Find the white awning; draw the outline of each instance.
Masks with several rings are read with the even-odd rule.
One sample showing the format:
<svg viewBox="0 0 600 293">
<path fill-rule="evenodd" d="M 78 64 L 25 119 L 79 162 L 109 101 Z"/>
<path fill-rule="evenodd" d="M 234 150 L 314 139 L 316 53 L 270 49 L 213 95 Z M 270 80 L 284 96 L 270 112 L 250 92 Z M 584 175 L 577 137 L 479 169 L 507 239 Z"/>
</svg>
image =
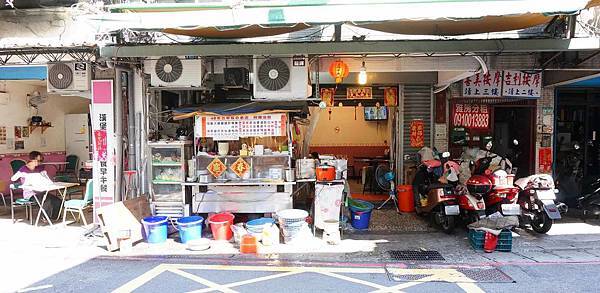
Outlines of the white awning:
<svg viewBox="0 0 600 293">
<path fill-rule="evenodd" d="M 89 20 L 95 22 L 100 31 L 111 31 L 124 28 L 143 30 L 165 30 L 172 33 L 197 36 L 220 37 L 218 32 L 223 32 L 225 38 L 269 35 L 273 35 L 305 28 L 309 25 L 339 23 L 346 23 L 389 32 L 425 34 L 460 34 L 469 33 L 473 30 L 480 33 L 482 27 L 488 31 L 497 31 L 519 29 L 548 22 L 552 15 L 575 13 L 596 2 L 588 0 L 532 0 L 422 1 L 409 0 L 385 1 L 318 1 L 303 1 L 299 4 L 282 3 L 278 1 L 257 2 L 249 1 L 233 7 L 213 5 L 186 4 L 159 5 L 145 4 L 112 6 L 112 10 L 119 12 L 83 16 Z M 427 23 L 427 27 L 416 26 L 408 30 L 402 28 L 408 23 Z M 454 27 L 449 30 L 441 29 L 439 25 Z M 464 28 L 461 23 L 469 27 Z"/>
</svg>

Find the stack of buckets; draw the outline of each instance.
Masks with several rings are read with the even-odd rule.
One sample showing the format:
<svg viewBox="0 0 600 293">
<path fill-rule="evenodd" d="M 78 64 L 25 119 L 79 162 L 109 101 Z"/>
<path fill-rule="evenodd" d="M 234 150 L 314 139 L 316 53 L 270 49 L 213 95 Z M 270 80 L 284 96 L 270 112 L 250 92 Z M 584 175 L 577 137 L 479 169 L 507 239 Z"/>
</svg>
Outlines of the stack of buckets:
<svg viewBox="0 0 600 293">
<path fill-rule="evenodd" d="M 204 220 L 204 218 L 200 216 L 191 216 L 187 217 L 184 217 L 177 220 L 177 224 L 181 241 L 181 243 L 188 243 L 188 241 L 196 240 L 202 238 L 202 227 Z"/>
<path fill-rule="evenodd" d="M 353 200 L 354 204 L 350 204 L 351 219 L 351 223 L 352 227 L 359 230 L 363 230 L 368 229 L 371 213 L 374 208 L 374 205 L 366 201 L 360 200 Z"/>
<path fill-rule="evenodd" d="M 213 215 L 208 218 L 208 222 L 210 223 L 211 231 L 215 240 L 222 240 L 229 241 L 233 236 L 233 232 L 231 228 L 235 217 L 232 213 L 219 213 Z"/>
<path fill-rule="evenodd" d="M 265 228 L 270 226 L 275 223 L 274 219 L 270 218 L 260 218 L 246 222 L 246 228 L 249 233 L 255 237 L 259 241 L 260 241 L 262 237 L 262 233 Z"/>
<path fill-rule="evenodd" d="M 307 228 L 306 218 L 308 217 L 308 213 L 306 211 L 297 209 L 287 209 L 280 211 L 276 213 L 281 229 L 282 233 L 284 237 L 284 242 L 289 243 L 293 241 L 300 233 L 299 233 L 305 225 Z"/>
<path fill-rule="evenodd" d="M 166 241 L 168 232 L 168 225 L 169 221 L 166 216 L 154 216 L 150 217 L 147 217 L 142 220 L 144 230 L 144 234 L 148 243 L 162 243 Z M 202 237 L 202 226 L 204 218 L 197 216 L 191 216 L 187 217 L 183 217 L 176 220 L 178 232 L 182 243 L 186 243 L 189 241 L 199 239 Z"/>
<path fill-rule="evenodd" d="M 153 216 L 151 217 L 147 217 L 142 219 L 143 229 L 146 240 L 149 243 L 161 243 L 165 242 L 167 238 L 168 218 L 165 216 Z"/>
</svg>

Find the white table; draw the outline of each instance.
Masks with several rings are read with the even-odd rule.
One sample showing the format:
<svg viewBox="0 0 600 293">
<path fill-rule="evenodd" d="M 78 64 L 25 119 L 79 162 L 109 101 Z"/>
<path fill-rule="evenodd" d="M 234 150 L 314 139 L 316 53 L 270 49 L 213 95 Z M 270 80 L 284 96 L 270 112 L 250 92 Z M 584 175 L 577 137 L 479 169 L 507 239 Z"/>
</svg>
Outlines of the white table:
<svg viewBox="0 0 600 293">
<path fill-rule="evenodd" d="M 38 197 L 33 197 L 39 206 L 39 211 L 35 222 L 35 226 L 37 226 L 39 221 L 40 216 L 43 214 L 46 219 L 51 226 L 53 225 L 50 218 L 46 212 L 43 208 L 43 205 L 50 191 L 57 191 L 62 198 L 62 201 L 60 206 L 59 217 L 61 212 L 65 201 L 67 190 L 70 187 L 78 186 L 78 183 L 58 182 L 54 182 L 53 184 L 45 186 L 40 186 L 22 185 L 18 188 L 25 190 L 29 190 L 42 193 L 43 191 L 44 195 L 40 203 L 37 198 Z M 12 207 L 12 199 L 11 197 L 11 209 Z"/>
</svg>

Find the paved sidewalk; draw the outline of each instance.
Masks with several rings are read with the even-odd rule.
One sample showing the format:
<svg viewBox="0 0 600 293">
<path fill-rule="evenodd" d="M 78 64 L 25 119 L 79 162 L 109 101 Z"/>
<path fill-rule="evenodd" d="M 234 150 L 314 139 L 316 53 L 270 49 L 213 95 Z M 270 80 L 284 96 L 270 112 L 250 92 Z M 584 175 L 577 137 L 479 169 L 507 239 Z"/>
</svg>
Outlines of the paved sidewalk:
<svg viewBox="0 0 600 293">
<path fill-rule="evenodd" d="M 201 252 L 187 251 L 186 246 L 170 238 L 165 244 L 154 245 L 143 243 L 136 244 L 130 253 L 108 252 L 103 248 L 104 240 L 100 238 L 87 238 L 83 236 L 85 229 L 77 224 L 64 227 L 62 225 L 35 227 L 23 222 L 12 224 L 10 216 L 0 210 L 0 249 L 3 255 L 3 263 L 12 265 L 0 265 L 0 275 L 4 278 L 1 292 L 13 292 L 82 264 L 101 257 L 110 257 L 119 259 L 152 258 L 193 258 L 200 262 L 214 258 L 237 260 L 284 260 L 288 262 L 317 262 L 324 263 L 355 262 L 392 263 L 388 250 L 437 250 L 445 259 L 445 264 L 502 265 L 517 265 L 525 263 L 554 264 L 552 263 L 571 264 L 577 263 L 594 264 L 600 263 L 600 223 L 594 220 L 584 223 L 574 218 L 568 218 L 556 223 L 548 235 L 541 235 L 531 231 L 518 229 L 513 235 L 513 252 L 476 253 L 470 246 L 467 237 L 466 229 L 458 229 L 454 235 L 428 231 L 402 233 L 381 231 L 348 233 L 340 246 L 331 246 L 316 240 L 312 243 L 303 243 L 299 246 L 283 245 L 262 250 L 265 254 L 255 255 L 241 255 L 235 247 L 228 243 L 214 243 L 212 249 Z"/>
</svg>

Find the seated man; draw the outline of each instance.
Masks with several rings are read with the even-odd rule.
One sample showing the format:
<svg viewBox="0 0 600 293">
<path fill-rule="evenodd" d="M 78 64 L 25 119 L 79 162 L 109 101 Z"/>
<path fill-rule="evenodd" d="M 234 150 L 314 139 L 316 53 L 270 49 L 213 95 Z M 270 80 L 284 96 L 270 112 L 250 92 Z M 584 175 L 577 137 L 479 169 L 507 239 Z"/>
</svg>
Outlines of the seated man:
<svg viewBox="0 0 600 293">
<path fill-rule="evenodd" d="M 33 178 L 34 174 L 39 176 L 40 174 L 51 182 L 51 181 L 48 177 L 46 172 L 41 164 L 43 161 L 43 157 L 41 153 L 37 151 L 33 151 L 29 153 L 28 162 L 15 173 L 11 178 L 12 182 L 19 180 L 19 183 L 24 184 L 34 184 L 28 178 Z M 48 194 L 42 208 L 47 212 L 48 216 L 52 219 L 58 218 L 62 200 L 55 196 Z M 26 199 L 30 199 L 34 195 L 41 204 L 44 193 L 36 193 L 35 191 L 24 188 L 23 191 L 23 197 Z"/>
</svg>

